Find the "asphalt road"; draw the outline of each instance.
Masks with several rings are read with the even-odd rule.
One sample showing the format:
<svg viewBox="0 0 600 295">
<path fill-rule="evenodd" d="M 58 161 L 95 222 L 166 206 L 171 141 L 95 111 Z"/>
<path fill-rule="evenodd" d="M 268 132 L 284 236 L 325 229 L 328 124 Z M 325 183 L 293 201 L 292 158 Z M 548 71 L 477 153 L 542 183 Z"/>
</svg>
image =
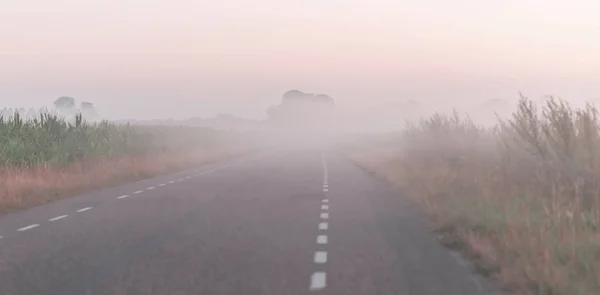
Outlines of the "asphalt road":
<svg viewBox="0 0 600 295">
<path fill-rule="evenodd" d="M 470 268 L 437 243 L 414 209 L 384 183 L 374 179 L 332 150 L 306 148 L 264 153 L 98 191 L 0 217 L 0 295 L 120 295 L 255 294 L 276 295 L 299 294 L 375 294 L 447 295 L 496 294 L 490 283 L 473 274 Z"/>
</svg>

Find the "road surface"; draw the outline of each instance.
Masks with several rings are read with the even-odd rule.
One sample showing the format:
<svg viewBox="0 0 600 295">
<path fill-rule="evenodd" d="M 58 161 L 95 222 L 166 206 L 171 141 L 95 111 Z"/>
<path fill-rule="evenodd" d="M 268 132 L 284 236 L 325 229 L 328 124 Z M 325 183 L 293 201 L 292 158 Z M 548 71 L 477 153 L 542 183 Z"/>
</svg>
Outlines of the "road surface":
<svg viewBox="0 0 600 295">
<path fill-rule="evenodd" d="M 102 190 L 0 217 L 0 295 L 117 295 L 258 294 L 271 295 L 304 294 L 349 294 L 472 295 L 495 294 L 487 281 L 474 275 L 467 266 L 441 246 L 427 230 L 418 214 L 385 184 L 373 178 L 332 150 L 308 148 L 263 153 Z"/>
</svg>

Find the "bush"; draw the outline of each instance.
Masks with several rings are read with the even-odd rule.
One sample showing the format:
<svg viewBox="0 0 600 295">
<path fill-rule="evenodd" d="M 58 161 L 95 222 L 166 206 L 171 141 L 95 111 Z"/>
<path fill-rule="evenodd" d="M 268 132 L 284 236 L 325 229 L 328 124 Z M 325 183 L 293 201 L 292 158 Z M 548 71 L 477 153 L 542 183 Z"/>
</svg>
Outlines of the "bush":
<svg viewBox="0 0 600 295">
<path fill-rule="evenodd" d="M 443 230 L 457 238 L 466 251 L 486 270 L 515 290 L 533 294 L 600 294 L 600 127 L 598 123 L 598 111 L 591 104 L 581 109 L 573 109 L 565 100 L 551 99 L 540 107 L 523 96 L 511 118 L 499 121 L 496 126 L 489 128 L 480 127 L 466 116 L 438 114 L 409 125 L 395 151 L 384 160 L 380 160 L 369 168 L 383 171 L 385 175 L 421 201 L 438 230 Z"/>
</svg>

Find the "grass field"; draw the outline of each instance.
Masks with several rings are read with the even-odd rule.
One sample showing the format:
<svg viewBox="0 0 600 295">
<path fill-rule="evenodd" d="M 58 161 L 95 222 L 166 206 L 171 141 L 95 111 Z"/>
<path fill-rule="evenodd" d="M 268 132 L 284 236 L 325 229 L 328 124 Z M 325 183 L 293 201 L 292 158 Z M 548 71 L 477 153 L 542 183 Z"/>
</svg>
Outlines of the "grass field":
<svg viewBox="0 0 600 295">
<path fill-rule="evenodd" d="M 358 164 L 395 184 L 401 193 L 414 199 L 420 204 L 444 244 L 460 250 L 476 262 L 480 271 L 496 278 L 509 290 L 517 294 L 600 295 L 600 129 L 597 110 L 591 106 L 581 109 L 572 108 L 563 100 L 551 100 L 545 105 L 538 106 L 523 97 L 511 119 L 499 121 L 494 128 L 481 128 L 467 118 L 455 114 L 449 115 L 438 114 L 411 125 L 397 139 L 364 141 L 347 147 L 347 155 Z"/>
<path fill-rule="evenodd" d="M 88 123 L 80 116 L 76 116 L 74 120 L 66 121 L 54 113 L 42 112 L 34 118 L 24 119 L 18 114 L 0 118 L 0 212 L 22 209 L 88 190 L 166 173 L 217 160 L 247 151 L 251 148 L 252 142 L 246 135 L 203 128 L 176 126 L 151 126 L 119 125 L 108 122 Z"/>
</svg>

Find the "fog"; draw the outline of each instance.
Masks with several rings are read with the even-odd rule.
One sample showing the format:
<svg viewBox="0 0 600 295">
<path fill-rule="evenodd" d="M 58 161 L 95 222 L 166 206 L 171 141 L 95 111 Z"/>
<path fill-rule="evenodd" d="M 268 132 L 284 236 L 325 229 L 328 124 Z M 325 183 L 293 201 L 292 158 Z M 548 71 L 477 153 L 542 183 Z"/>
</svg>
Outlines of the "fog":
<svg viewBox="0 0 600 295">
<path fill-rule="evenodd" d="M 286 2 L 268 0 L 219 3 L 206 1 L 87 1 L 83 3 L 72 0 L 52 1 L 4 2 L 0 17 L 0 107 L 17 108 L 51 107 L 56 97 L 65 96 L 93 103 L 100 117 L 113 120 L 183 120 L 195 117 L 212 118 L 221 114 L 257 121 L 268 120 L 267 110 L 280 103 L 284 93 L 295 89 L 310 93 L 323 93 L 335 99 L 335 121 L 340 131 L 386 131 L 399 129 L 406 118 L 416 118 L 440 111 L 458 110 L 485 124 L 494 120 L 494 112 L 507 113 L 517 100 L 519 92 L 535 100 L 551 95 L 561 97 L 576 105 L 600 101 L 600 22 L 594 12 L 600 9 L 595 1 L 503 1 L 496 3 L 467 0 L 449 2 L 438 0 L 416 2 L 362 1 L 318 1 Z"/>
</svg>

